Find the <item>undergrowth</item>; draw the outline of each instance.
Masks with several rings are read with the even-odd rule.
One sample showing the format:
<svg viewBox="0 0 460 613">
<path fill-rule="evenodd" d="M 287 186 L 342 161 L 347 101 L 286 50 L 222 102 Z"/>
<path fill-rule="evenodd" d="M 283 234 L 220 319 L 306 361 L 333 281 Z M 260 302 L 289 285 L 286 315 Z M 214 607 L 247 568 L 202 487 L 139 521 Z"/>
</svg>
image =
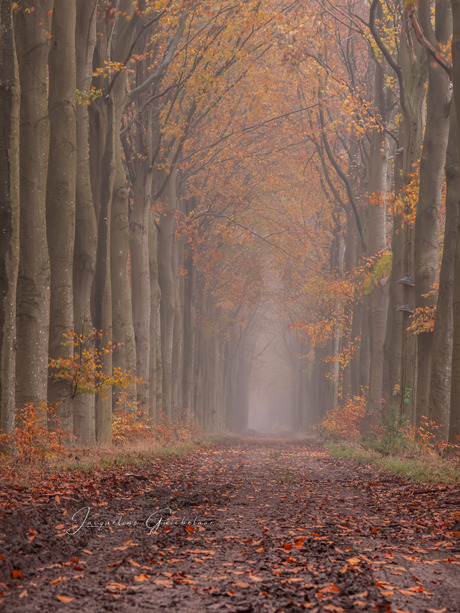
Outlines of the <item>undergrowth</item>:
<svg viewBox="0 0 460 613">
<path fill-rule="evenodd" d="M 397 407 L 389 404 L 383 409 L 377 419 L 372 420 L 372 426 L 365 428 L 366 412 L 366 396 L 363 390 L 362 395 L 349 398 L 335 410 L 329 411 L 318 425 L 317 430 L 328 450 L 334 456 L 351 458 L 361 463 L 371 464 L 417 482 L 442 483 L 460 483 L 460 445 L 452 445 L 442 438 L 443 426 L 425 417 L 415 426 L 401 419 Z"/>
<path fill-rule="evenodd" d="M 433 456 L 427 456 L 411 457 L 407 455 L 383 455 L 377 451 L 370 448 L 366 448 L 356 442 L 338 442 L 328 441 L 325 446 L 332 456 L 352 459 L 361 464 L 370 464 L 382 469 L 419 483 L 435 483 L 456 484 L 460 483 L 460 467 L 458 461 L 451 459 L 443 459 Z"/>
</svg>

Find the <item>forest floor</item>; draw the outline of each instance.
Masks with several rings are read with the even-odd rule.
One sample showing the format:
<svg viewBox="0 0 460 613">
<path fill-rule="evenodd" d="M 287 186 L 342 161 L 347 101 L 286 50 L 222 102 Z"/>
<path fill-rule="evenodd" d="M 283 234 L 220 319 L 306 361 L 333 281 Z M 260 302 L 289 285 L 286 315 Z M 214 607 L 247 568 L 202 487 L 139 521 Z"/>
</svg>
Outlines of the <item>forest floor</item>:
<svg viewBox="0 0 460 613">
<path fill-rule="evenodd" d="M 69 472 L 45 476 L 32 486 L 0 483 L 0 611 L 15 612 L 190 611 L 273 612 L 310 611 L 315 613 L 361 611 L 448 613 L 460 611 L 460 542 L 459 487 L 415 484 L 346 459 L 332 458 L 317 444 L 292 440 L 266 439 L 242 439 L 213 444 L 185 458 L 161 459 L 128 468 L 106 468 L 90 473 Z"/>
</svg>

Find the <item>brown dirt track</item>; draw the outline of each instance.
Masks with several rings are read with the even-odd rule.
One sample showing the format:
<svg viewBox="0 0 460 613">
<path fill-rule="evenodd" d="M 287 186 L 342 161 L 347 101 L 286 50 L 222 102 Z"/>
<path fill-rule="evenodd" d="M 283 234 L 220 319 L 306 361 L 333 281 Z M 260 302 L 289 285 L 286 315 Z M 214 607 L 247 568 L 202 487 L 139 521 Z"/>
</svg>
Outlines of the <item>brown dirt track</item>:
<svg viewBox="0 0 460 613">
<path fill-rule="evenodd" d="M 267 611 L 358 612 L 377 611 L 421 613 L 459 613 L 460 605 L 459 487 L 421 486 L 356 463 L 331 457 L 317 444 L 288 440 L 244 439 L 216 444 L 184 459 L 165 459 L 130 468 L 101 470 L 91 476 L 74 473 L 59 474 L 34 487 L 14 487 L 9 483 L 0 484 L 0 611 L 15 612 L 191 611 Z"/>
</svg>

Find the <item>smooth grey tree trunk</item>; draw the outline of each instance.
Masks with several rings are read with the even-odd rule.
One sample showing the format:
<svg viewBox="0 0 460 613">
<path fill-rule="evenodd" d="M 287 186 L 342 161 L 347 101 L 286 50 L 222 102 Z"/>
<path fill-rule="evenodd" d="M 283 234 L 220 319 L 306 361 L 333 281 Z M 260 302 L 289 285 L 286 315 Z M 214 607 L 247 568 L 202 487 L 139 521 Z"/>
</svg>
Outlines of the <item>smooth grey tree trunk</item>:
<svg viewBox="0 0 460 613">
<path fill-rule="evenodd" d="M 450 409 L 449 442 L 458 446 L 460 434 L 460 234 L 458 232 L 455 261 L 453 305 L 453 345 L 452 368 L 452 379 Z M 457 116 L 457 125 L 460 126 L 460 0 L 451 0 L 453 23 L 453 38 L 452 42 L 453 60 L 452 80 L 453 82 L 454 100 Z M 460 153 L 460 128 L 457 132 L 458 148 Z"/>
<path fill-rule="evenodd" d="M 0 107 L 2 111 L 0 115 L 0 189 L 0 233 L 2 237 L 0 244 L 0 430 L 9 434 L 14 427 L 15 387 L 16 295 L 19 254 L 19 120 L 20 101 L 19 80 L 12 16 L 12 0 L 0 0 Z"/>
<path fill-rule="evenodd" d="M 369 178 L 368 192 L 370 201 L 367 209 L 367 231 L 366 236 L 369 256 L 375 256 L 386 248 L 386 208 L 387 146 L 385 133 L 381 129 L 377 129 L 372 133 L 371 140 Z M 366 421 L 367 432 L 375 421 L 383 399 L 384 346 L 386 330 L 388 302 L 388 286 L 386 280 L 382 279 L 372 290 L 369 297 L 370 365 L 368 403 Z M 386 118 L 385 83 L 384 69 L 376 63 L 375 72 L 374 101 L 384 122 Z"/>
<path fill-rule="evenodd" d="M 429 295 L 438 279 L 439 269 L 439 224 L 438 220 L 441 204 L 441 195 L 449 127 L 450 94 L 449 90 L 450 82 L 448 75 L 439 65 L 428 57 L 428 81 L 426 122 L 420 166 L 420 184 L 415 223 L 415 292 L 417 308 L 425 308 L 436 304 L 436 295 Z M 416 423 L 420 423 L 428 414 L 433 335 L 430 331 L 417 334 L 417 362 Z M 448 0 L 441 0 L 436 3 L 435 15 L 436 23 L 436 34 L 432 31 L 431 20 L 431 4 L 425 3 L 419 5 L 420 21 L 427 37 L 434 44 L 447 44 L 451 31 L 451 18 Z"/>
<path fill-rule="evenodd" d="M 46 230 L 46 187 L 49 147 L 48 90 L 48 57 L 50 42 L 48 35 L 51 24 L 50 12 L 54 2 L 41 0 L 35 1 L 24 0 L 20 2 L 21 10 L 17 12 L 15 26 L 21 93 L 20 122 L 20 256 L 17 293 L 16 405 L 22 408 L 27 402 L 39 406 L 47 400 L 50 291 L 50 272 Z M 35 9 L 27 14 L 26 9 Z"/>
<path fill-rule="evenodd" d="M 49 94 L 50 144 L 47 183 L 47 202 L 46 219 L 51 278 L 49 346 L 49 358 L 54 359 L 73 359 L 73 345 L 65 343 L 66 337 L 74 328 L 73 291 L 73 259 L 74 253 L 77 146 L 76 139 L 76 67 L 75 44 L 76 0 L 54 0 L 51 47 L 49 57 Z M 62 428 L 67 431 L 73 431 L 72 396 L 72 385 L 70 381 L 57 381 L 51 368 L 48 383 L 48 402 L 57 412 L 49 420 L 49 428 Z"/>
<path fill-rule="evenodd" d="M 91 183 L 89 140 L 89 126 L 88 105 L 79 103 L 76 110 L 76 138 L 77 148 L 75 237 L 73 271 L 74 324 L 76 334 L 86 336 L 92 333 L 93 327 L 91 312 L 91 290 L 94 278 L 97 242 L 97 225 Z M 78 0 L 77 5 L 76 32 L 76 87 L 81 92 L 89 91 L 91 85 L 93 56 L 96 43 L 96 16 L 97 0 Z M 95 395 L 85 393 L 75 397 L 73 401 L 73 429 L 81 445 L 95 444 Z"/>
<path fill-rule="evenodd" d="M 436 422 L 439 428 L 436 434 L 440 440 L 448 440 L 450 413 L 450 400 L 453 332 L 453 292 L 455 255 L 459 217 L 460 197 L 459 154 L 457 135 L 457 121 L 455 108 L 452 104 L 450 116 L 450 126 L 446 160 L 446 213 L 443 252 L 439 283 L 439 292 L 433 336 L 430 390 L 428 408 L 428 418 Z"/>
</svg>

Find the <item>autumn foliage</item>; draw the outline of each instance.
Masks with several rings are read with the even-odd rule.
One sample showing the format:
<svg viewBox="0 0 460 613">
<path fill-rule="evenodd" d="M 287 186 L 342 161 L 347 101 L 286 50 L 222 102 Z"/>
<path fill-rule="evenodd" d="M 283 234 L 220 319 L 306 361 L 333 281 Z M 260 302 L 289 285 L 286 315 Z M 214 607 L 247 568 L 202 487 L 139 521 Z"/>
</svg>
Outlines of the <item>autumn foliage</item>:
<svg viewBox="0 0 460 613">
<path fill-rule="evenodd" d="M 343 405 L 334 410 L 327 411 L 325 418 L 318 424 L 318 430 L 324 438 L 335 439 L 357 440 L 363 433 L 364 420 L 366 413 L 366 406 L 367 398 L 364 392 L 360 395 L 347 398 Z"/>
<path fill-rule="evenodd" d="M 31 403 L 27 403 L 24 408 L 16 410 L 16 426 L 12 434 L 0 433 L 0 445 L 6 451 L 12 452 L 14 458 L 23 464 L 35 463 L 47 460 L 53 460 L 64 454 L 69 443 L 75 439 L 72 432 L 64 431 L 59 427 L 50 430 L 47 426 L 47 418 L 52 418 L 56 424 L 55 410 L 43 404 L 38 408 Z M 7 459 L 7 455 L 2 455 L 3 459 Z"/>
</svg>

